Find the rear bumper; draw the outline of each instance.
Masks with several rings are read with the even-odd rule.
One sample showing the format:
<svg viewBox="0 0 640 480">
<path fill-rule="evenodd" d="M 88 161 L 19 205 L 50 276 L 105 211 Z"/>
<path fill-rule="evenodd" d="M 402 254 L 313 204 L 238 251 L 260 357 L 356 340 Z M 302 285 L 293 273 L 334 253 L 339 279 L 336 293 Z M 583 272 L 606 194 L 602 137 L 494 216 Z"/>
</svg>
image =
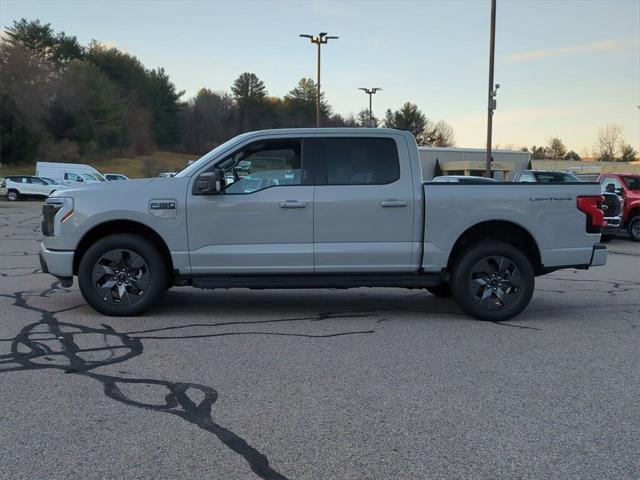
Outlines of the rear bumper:
<svg viewBox="0 0 640 480">
<path fill-rule="evenodd" d="M 607 247 L 601 244 L 597 244 L 593 247 L 593 251 L 590 263 L 590 266 L 601 266 L 606 265 L 607 258 L 608 254 Z"/>
<path fill-rule="evenodd" d="M 47 273 L 60 278 L 68 278 L 73 277 L 73 261 L 74 251 L 67 251 L 49 250 L 41 244 L 39 254 L 40 262 L 43 273 Z"/>
</svg>

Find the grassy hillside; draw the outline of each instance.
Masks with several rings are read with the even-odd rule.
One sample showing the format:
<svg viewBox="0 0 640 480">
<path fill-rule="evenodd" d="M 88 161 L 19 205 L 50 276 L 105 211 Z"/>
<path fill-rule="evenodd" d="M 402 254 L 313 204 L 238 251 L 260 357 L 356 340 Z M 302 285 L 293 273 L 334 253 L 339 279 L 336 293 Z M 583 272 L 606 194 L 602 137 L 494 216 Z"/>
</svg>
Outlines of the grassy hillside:
<svg viewBox="0 0 640 480">
<path fill-rule="evenodd" d="M 176 171 L 185 167 L 189 161 L 198 158 L 197 156 L 163 151 L 158 151 L 153 154 L 131 158 L 115 158 L 104 160 L 85 162 L 103 173 L 121 173 L 126 175 L 131 178 L 143 178 L 147 176 L 154 176 L 163 171 Z M 0 166 L 0 177 L 5 177 L 9 175 L 35 175 L 35 163 L 17 166 L 9 165 Z"/>
</svg>

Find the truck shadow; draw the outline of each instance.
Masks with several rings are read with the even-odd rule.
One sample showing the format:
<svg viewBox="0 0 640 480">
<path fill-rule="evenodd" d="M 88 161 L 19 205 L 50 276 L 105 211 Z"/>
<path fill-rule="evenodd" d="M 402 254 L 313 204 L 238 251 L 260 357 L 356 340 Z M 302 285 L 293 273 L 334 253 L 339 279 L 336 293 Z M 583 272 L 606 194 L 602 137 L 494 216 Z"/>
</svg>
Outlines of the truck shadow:
<svg viewBox="0 0 640 480">
<path fill-rule="evenodd" d="M 404 289 L 351 289 L 347 295 L 345 290 L 326 289 L 306 290 L 255 290 L 241 289 L 204 292 L 188 287 L 178 287 L 168 291 L 161 303 L 151 313 L 155 318 L 172 317 L 179 315 L 210 315 L 213 311 L 217 315 L 227 315 L 238 316 L 276 312 L 280 316 L 294 316 L 311 312 L 367 312 L 371 314 L 413 313 L 418 314 L 421 321 L 436 320 L 451 316 L 457 319 L 470 319 L 455 304 L 451 299 L 438 298 L 424 291 L 415 292 Z"/>
</svg>

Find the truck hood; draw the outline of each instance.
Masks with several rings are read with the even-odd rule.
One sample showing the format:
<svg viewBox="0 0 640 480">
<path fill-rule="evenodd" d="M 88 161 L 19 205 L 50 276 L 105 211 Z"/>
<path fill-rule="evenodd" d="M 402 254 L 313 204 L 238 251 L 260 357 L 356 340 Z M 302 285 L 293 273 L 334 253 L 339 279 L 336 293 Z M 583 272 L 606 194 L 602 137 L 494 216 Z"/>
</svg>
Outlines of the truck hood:
<svg viewBox="0 0 640 480">
<path fill-rule="evenodd" d="M 138 179 L 123 181 L 111 182 L 109 181 L 93 183 L 89 183 L 77 186 L 67 186 L 66 188 L 58 190 L 51 195 L 50 198 L 61 197 L 73 197 L 77 195 L 81 196 L 83 195 L 100 192 L 102 193 L 106 191 L 112 192 L 117 195 L 125 195 L 129 192 L 137 191 L 141 188 L 143 188 L 157 179 L 151 178 L 147 178 L 143 179 Z"/>
</svg>

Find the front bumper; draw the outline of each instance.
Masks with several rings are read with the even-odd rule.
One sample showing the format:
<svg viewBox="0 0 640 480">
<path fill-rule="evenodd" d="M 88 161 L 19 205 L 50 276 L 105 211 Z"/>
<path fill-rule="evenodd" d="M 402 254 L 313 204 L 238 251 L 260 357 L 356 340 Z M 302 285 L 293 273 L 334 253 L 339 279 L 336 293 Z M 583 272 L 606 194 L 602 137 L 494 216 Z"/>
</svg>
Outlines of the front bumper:
<svg viewBox="0 0 640 480">
<path fill-rule="evenodd" d="M 592 258 L 591 256 L 590 266 L 601 266 L 606 265 L 607 258 L 608 254 L 607 247 L 601 244 L 597 244 L 593 246 Z"/>
<path fill-rule="evenodd" d="M 616 234 L 620 231 L 622 223 L 622 218 L 618 216 L 616 217 L 605 217 L 606 226 L 602 230 L 602 235 L 612 235 Z"/>
<path fill-rule="evenodd" d="M 60 278 L 69 278 L 73 277 L 73 260 L 74 252 L 72 251 L 49 250 L 41 244 L 39 255 L 41 265 L 43 273 L 47 273 Z"/>
</svg>

